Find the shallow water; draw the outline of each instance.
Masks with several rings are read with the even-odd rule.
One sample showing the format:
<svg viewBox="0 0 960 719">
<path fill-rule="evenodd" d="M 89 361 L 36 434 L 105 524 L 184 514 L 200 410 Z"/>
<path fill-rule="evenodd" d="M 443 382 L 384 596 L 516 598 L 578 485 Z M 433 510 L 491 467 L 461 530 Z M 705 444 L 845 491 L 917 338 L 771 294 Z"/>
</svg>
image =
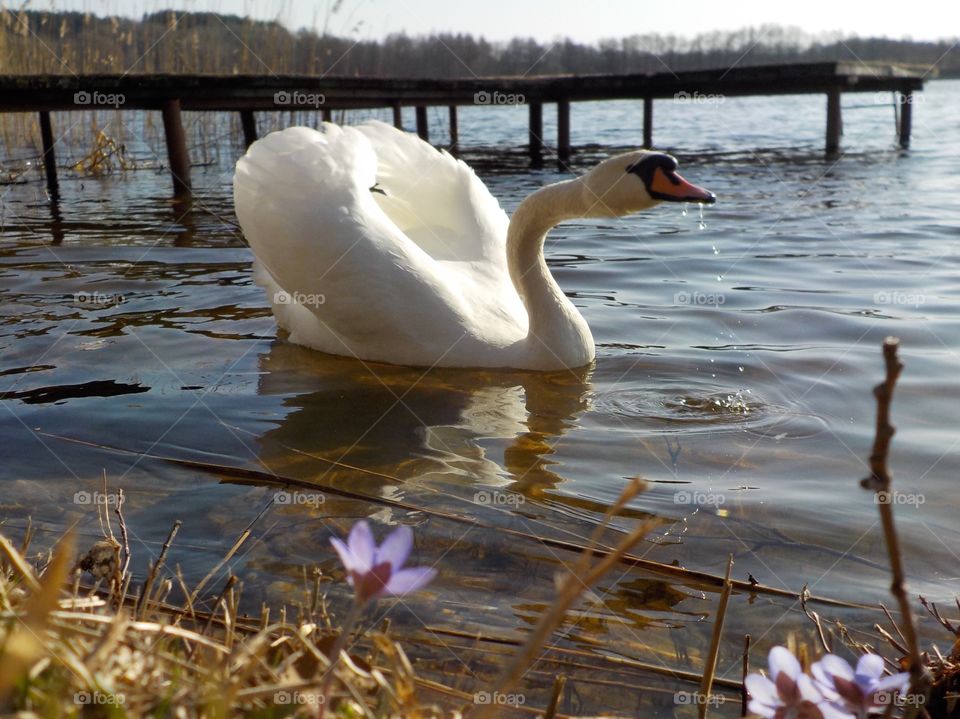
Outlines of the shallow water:
<svg viewBox="0 0 960 719">
<path fill-rule="evenodd" d="M 960 81 L 930 82 L 915 110 L 912 150 L 896 150 L 891 107 L 870 94 L 845 97 L 844 103 L 876 105 L 845 112 L 844 155 L 822 156 L 823 102 L 816 96 L 734 99 L 707 106 L 656 103 L 655 144 L 677 153 L 686 178 L 717 193 L 700 229 L 697 212 L 670 205 L 624 220 L 568 222 L 550 234 L 546 253 L 553 272 L 593 327 L 599 357 L 589 371 L 552 374 L 406 369 L 323 356 L 279 339 L 263 292 L 251 283 L 249 253 L 233 223 L 230 183 L 235 153 L 222 146 L 209 165 L 193 170 L 198 199 L 191 207 L 169 202 L 169 176 L 151 168 L 98 179 L 62 172 L 62 200 L 52 208 L 34 171 L 3 190 L 0 250 L 0 453 L 3 531 L 18 538 L 30 517 L 47 545 L 73 524 L 90 540 L 99 532 L 90 495 L 102 489 L 100 473 L 125 490 L 138 570 L 156 553 L 174 519 L 185 522 L 169 559 L 197 582 L 249 525 L 253 533 L 229 566 L 243 579 L 246 604 L 302 600 L 312 582 L 307 566 L 341 578 L 327 539 L 369 515 L 380 533 L 396 521 L 415 525 L 418 562 L 439 563 L 440 577 L 426 592 L 381 606 L 420 659 L 420 670 L 472 692 L 491 677 L 494 646 L 472 640 L 474 634 L 516 641 L 554 595 L 553 575 L 576 555 L 505 531 L 580 542 L 634 476 L 646 484 L 613 525 L 624 532 L 648 517 L 656 528 L 635 554 L 719 575 L 733 553 L 735 578 L 867 604 L 889 601 L 885 556 L 873 498 L 858 486 L 873 435 L 873 386 L 881 376 L 880 340 L 899 335 L 905 368 L 895 399 L 892 465 L 911 591 L 949 601 L 958 591 L 957 401 L 960 210 Z M 699 672 L 717 604 L 716 590 L 626 568 L 605 578 L 557 635 L 568 660 L 593 667 L 541 664 L 532 675 L 527 704 L 540 704 L 557 670 L 572 676 L 568 712 L 609 710 L 652 717 L 690 713 L 673 692 L 696 688 L 608 662 L 619 658 Z M 518 151 L 500 152 L 526 138 L 524 108 L 462 110 L 461 147 L 509 212 L 535 187 L 569 176 L 551 166 L 531 172 Z M 743 633 L 754 635 L 753 662 L 794 631 L 809 640 L 812 626 L 791 599 L 737 593 L 731 601 L 718 675 L 738 680 Z M 577 170 L 629 143 L 642 118 L 635 103 L 575 105 L 572 118 Z M 319 490 L 274 497 L 274 487 L 222 482 L 217 475 L 158 457 L 239 467 L 315 483 Z M 873 611 L 818 607 L 819 612 L 866 630 L 879 618 Z M 163 146 L 139 139 L 142 126 L 124 128 L 133 153 L 150 165 Z M 347 599 L 342 583 L 326 584 L 335 613 Z M 605 680 L 650 690 L 613 696 Z M 371 503 L 323 492 L 324 487 L 362 493 Z M 431 137 L 444 141 L 439 110 Z M 732 700 L 717 713 L 738 715 Z"/>
</svg>

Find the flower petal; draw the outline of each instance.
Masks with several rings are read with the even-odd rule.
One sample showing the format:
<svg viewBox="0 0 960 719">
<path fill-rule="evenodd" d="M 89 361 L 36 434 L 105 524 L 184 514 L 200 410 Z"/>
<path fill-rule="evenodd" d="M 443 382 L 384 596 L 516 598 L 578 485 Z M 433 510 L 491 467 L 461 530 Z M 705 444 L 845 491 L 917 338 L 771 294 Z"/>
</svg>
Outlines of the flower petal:
<svg viewBox="0 0 960 719">
<path fill-rule="evenodd" d="M 758 673 L 754 673 L 747 676 L 745 680 L 745 686 L 751 698 L 751 705 L 750 712 L 763 714 L 752 707 L 755 702 L 766 707 L 775 707 L 780 704 L 779 697 L 775 684 L 769 679 Z"/>
<path fill-rule="evenodd" d="M 352 585 L 352 573 L 357 570 L 357 563 L 349 547 L 341 540 L 335 537 L 331 537 L 331 543 L 339 556 L 342 563 L 347 571 L 349 579 Z"/>
<path fill-rule="evenodd" d="M 404 569 L 397 572 L 393 573 L 385 588 L 386 593 L 396 595 L 403 595 L 418 590 L 430 582 L 435 577 L 437 573 L 435 569 L 424 567 Z"/>
<path fill-rule="evenodd" d="M 775 682 L 778 675 L 783 673 L 788 677 L 795 680 L 801 673 L 801 667 L 799 662 L 789 650 L 782 646 L 775 646 L 769 651 L 768 662 L 769 671 Z"/>
<path fill-rule="evenodd" d="M 756 700 L 751 699 L 748 704 L 748 709 L 750 714 L 759 716 L 765 719 L 773 719 L 776 714 L 776 707 L 764 704 Z"/>
<path fill-rule="evenodd" d="M 855 674 L 853 669 L 845 660 L 838 656 L 833 654 L 826 654 L 820 661 L 813 665 L 812 669 L 815 677 L 819 678 L 819 673 L 822 672 L 824 676 L 835 677 L 839 677 L 849 680 L 853 680 Z M 816 671 L 819 667 L 820 672 Z"/>
<path fill-rule="evenodd" d="M 370 571 L 374 565 L 376 547 L 374 538 L 371 529 L 366 521 L 362 520 L 354 524 L 350 532 L 347 543 L 354 560 L 354 570 L 364 573 Z"/>
<path fill-rule="evenodd" d="M 382 562 L 365 573 L 354 574 L 352 584 L 355 590 L 357 599 L 361 604 L 380 596 L 386 591 L 393 572 L 388 562 Z"/>
<path fill-rule="evenodd" d="M 409 526 L 401 525 L 388 535 L 377 550 L 376 562 L 389 562 L 394 572 L 400 569 L 409 556 L 413 546 L 413 531 Z"/>
<path fill-rule="evenodd" d="M 872 686 L 873 682 L 883 676 L 884 672 L 884 661 L 882 657 L 878 655 L 868 653 L 861 656 L 857 664 L 855 672 L 855 680 L 861 687 L 866 688 Z"/>
<path fill-rule="evenodd" d="M 824 701 L 817 705 L 824 719 L 856 719 L 856 715 L 846 710 L 835 704 Z"/>
<path fill-rule="evenodd" d="M 806 674 L 803 674 L 798 678 L 797 683 L 801 699 L 805 701 L 809 701 L 815 703 L 819 703 L 823 701 L 824 697 L 818 689 L 811 677 Z"/>
<path fill-rule="evenodd" d="M 906 693 L 909 687 L 910 677 L 910 673 L 898 673 L 881 679 L 875 684 L 874 691 L 882 692 L 887 691 L 893 691 L 899 689 L 901 693 Z"/>
</svg>

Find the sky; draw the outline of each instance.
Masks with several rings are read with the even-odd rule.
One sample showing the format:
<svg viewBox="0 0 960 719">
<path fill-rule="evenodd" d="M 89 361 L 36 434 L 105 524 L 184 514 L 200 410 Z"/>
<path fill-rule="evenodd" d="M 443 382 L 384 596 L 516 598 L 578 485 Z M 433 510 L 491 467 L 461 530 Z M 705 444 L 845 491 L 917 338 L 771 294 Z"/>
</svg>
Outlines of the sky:
<svg viewBox="0 0 960 719">
<path fill-rule="evenodd" d="M 326 16 L 330 33 L 377 39 L 389 33 L 404 31 L 412 35 L 440 32 L 467 32 L 497 41 L 519 36 L 545 41 L 564 36 L 582 42 L 649 32 L 690 36 L 714 30 L 730 30 L 769 23 L 797 27 L 810 33 L 828 32 L 925 40 L 960 37 L 960 11 L 943 9 L 953 4 L 942 0 L 913 0 L 908 4 L 837 0 L 623 0 L 365 0 L 344 0 L 338 13 L 327 13 L 337 0 L 34 0 L 28 7 L 37 10 L 80 10 L 102 15 L 136 16 L 163 9 L 211 11 L 280 21 L 291 28 L 323 29 Z M 0 0 L 10 7 L 20 7 L 21 1 Z"/>
</svg>

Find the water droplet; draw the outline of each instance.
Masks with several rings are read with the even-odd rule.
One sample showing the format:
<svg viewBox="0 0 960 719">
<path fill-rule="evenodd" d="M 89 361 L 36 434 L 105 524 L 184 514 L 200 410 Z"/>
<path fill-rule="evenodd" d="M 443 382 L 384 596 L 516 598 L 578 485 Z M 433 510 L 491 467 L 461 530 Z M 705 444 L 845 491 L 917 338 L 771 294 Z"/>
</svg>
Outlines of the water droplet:
<svg viewBox="0 0 960 719">
<path fill-rule="evenodd" d="M 699 202 L 699 229 L 702 230 L 706 228 L 704 217 L 704 204 Z"/>
<path fill-rule="evenodd" d="M 719 251 L 718 249 L 715 245 L 711 247 L 714 255 L 718 255 L 719 253 Z"/>
<path fill-rule="evenodd" d="M 686 203 L 685 202 L 682 206 L 682 216 L 686 217 L 688 213 L 688 208 Z"/>
<path fill-rule="evenodd" d="M 739 366 L 738 368 L 740 372 L 744 372 L 745 371 L 743 366 Z"/>
</svg>

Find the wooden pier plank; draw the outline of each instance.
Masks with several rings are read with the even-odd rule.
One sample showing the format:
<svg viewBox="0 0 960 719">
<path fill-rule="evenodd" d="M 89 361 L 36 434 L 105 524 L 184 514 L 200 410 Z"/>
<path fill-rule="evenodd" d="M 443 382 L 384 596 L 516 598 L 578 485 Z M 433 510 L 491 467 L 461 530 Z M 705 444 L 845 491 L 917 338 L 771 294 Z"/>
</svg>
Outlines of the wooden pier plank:
<svg viewBox="0 0 960 719">
<path fill-rule="evenodd" d="M 417 105 L 415 109 L 417 133 L 419 137 L 425 141 L 429 142 L 429 127 L 427 111 L 427 106 L 423 105 Z"/>
<path fill-rule="evenodd" d="M 189 196 L 191 192 L 190 163 L 185 134 L 182 122 L 181 105 L 179 99 L 170 99 L 163 104 L 162 113 L 169 163 L 173 181 L 174 197 L 181 197 Z"/>
<path fill-rule="evenodd" d="M 44 167 L 48 193 L 52 199 L 59 197 L 59 190 L 56 166 L 55 153 L 51 118 L 49 111 L 40 111 L 39 116 L 43 154 L 42 159 Z"/>
<path fill-rule="evenodd" d="M 528 138 L 528 151 L 531 158 L 536 162 L 540 160 L 542 156 L 543 144 L 543 107 L 541 102 L 531 102 L 528 106 L 529 123 Z"/>
<path fill-rule="evenodd" d="M 913 93 L 924 88 L 924 76 L 900 66 L 841 62 L 824 62 L 727 68 L 674 73 L 438 79 L 417 78 L 227 75 L 116 74 L 72 75 L 0 75 L 0 112 L 41 112 L 41 131 L 47 125 L 44 152 L 48 188 L 53 195 L 57 187 L 49 113 L 56 110 L 73 111 L 91 108 L 75 101 L 76 93 L 93 91 L 121 99 L 114 106 L 120 110 L 162 110 L 176 195 L 190 193 L 190 162 L 180 115 L 182 111 L 240 111 L 247 146 L 257 138 L 253 111 L 280 111 L 315 110 L 315 106 L 301 108 L 276 105 L 276 92 L 324 96 L 323 117 L 330 118 L 333 110 L 392 107 L 394 126 L 402 127 L 402 105 L 415 105 L 417 133 L 429 141 L 428 107 L 444 105 L 450 109 L 452 147 L 458 143 L 457 105 L 473 105 L 475 94 L 495 85 L 501 93 L 522 95 L 530 108 L 529 152 L 535 163 L 542 149 L 542 104 L 557 103 L 558 113 L 557 153 L 563 163 L 570 157 L 570 106 L 572 102 L 639 98 L 644 104 L 643 145 L 652 145 L 654 99 L 674 97 L 678 92 L 724 95 L 827 94 L 826 152 L 838 152 L 842 127 L 840 95 L 851 92 L 898 92 L 901 100 L 899 134 L 900 146 L 910 146 Z"/>
<path fill-rule="evenodd" d="M 563 162 L 569 159 L 571 150 L 570 139 L 570 102 L 566 99 L 561 99 L 557 104 L 557 147 L 558 159 Z"/>
<path fill-rule="evenodd" d="M 825 150 L 827 154 L 834 154 L 839 151 L 842 128 L 841 103 L 841 91 L 839 87 L 833 87 L 828 90 L 827 95 L 827 109 Z"/>
<path fill-rule="evenodd" d="M 240 116 L 244 137 L 245 148 L 248 148 L 258 139 L 257 134 L 256 122 L 253 110 L 240 110 Z"/>
</svg>

